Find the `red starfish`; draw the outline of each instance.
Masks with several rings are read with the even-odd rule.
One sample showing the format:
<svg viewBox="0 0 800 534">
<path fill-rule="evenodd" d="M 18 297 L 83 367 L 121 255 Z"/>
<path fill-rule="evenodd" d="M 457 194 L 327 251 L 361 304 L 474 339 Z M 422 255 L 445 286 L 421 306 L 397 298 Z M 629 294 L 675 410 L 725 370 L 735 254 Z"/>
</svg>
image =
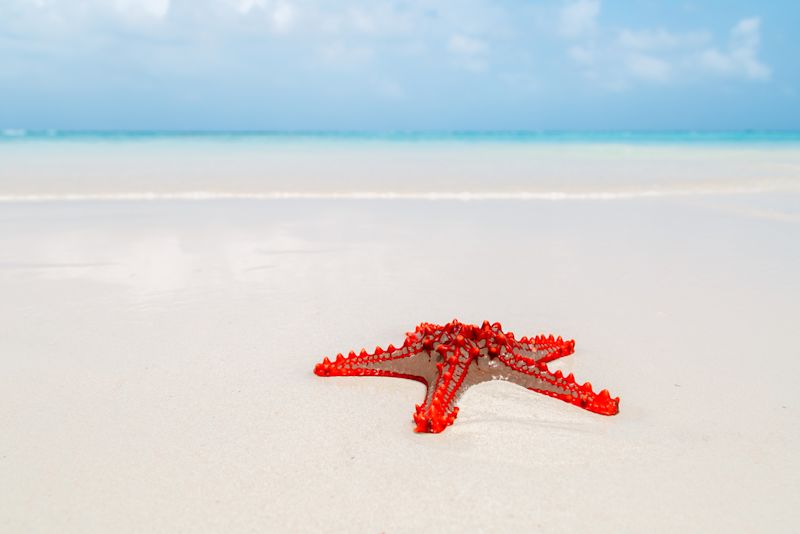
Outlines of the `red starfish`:
<svg viewBox="0 0 800 534">
<path fill-rule="evenodd" d="M 443 326 L 424 322 L 407 334 L 403 346 L 396 348 L 390 344 L 386 350 L 376 347 L 374 354 L 350 352 L 347 357 L 339 353 L 333 363 L 326 357 L 313 370 L 318 376 L 386 376 L 412 379 L 426 384 L 427 392 L 424 404 L 417 405 L 413 419 L 416 425 L 415 431 L 438 433 L 454 422 L 458 412 L 457 401 L 470 386 L 494 379 L 510 381 L 537 392 L 557 398 L 598 414 L 611 415 L 618 413 L 619 397 L 612 398 L 607 389 L 595 394 L 589 382 L 579 385 L 571 373 L 565 377 L 559 369 L 552 374 L 547 367 L 548 362 L 573 353 L 575 341 L 543 335 L 516 340 L 512 332 L 504 333 L 499 323 L 490 324 L 486 320 L 481 327 L 460 323 L 457 319 Z"/>
</svg>

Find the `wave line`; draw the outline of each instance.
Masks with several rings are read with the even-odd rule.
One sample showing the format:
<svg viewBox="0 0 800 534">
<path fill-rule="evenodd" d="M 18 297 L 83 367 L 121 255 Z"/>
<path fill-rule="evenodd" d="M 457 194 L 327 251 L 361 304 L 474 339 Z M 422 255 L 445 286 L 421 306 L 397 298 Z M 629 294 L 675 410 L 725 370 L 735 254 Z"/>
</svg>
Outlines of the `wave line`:
<svg viewBox="0 0 800 534">
<path fill-rule="evenodd" d="M 171 192 L 82 193 L 44 194 L 0 194 L 0 202 L 8 203 L 12 202 L 103 201 L 141 201 L 184 200 L 191 201 L 239 199 L 244 200 L 427 200 L 432 201 L 445 200 L 468 201 L 497 200 L 609 200 L 668 197 L 766 193 L 779 191 L 779 188 L 751 187 L 738 188 L 608 191 L 567 192 L 563 191 L 537 192 L 533 191 L 505 192 L 396 192 L 392 191 L 336 192 L 298 192 L 286 191 L 264 192 L 225 192 L 203 191 Z"/>
</svg>

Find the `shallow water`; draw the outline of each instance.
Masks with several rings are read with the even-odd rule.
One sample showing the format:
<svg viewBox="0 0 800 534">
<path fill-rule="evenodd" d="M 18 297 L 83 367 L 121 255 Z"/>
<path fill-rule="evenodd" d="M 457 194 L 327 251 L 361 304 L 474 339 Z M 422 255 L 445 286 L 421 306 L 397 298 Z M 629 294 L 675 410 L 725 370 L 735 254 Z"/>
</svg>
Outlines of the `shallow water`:
<svg viewBox="0 0 800 534">
<path fill-rule="evenodd" d="M 800 191 L 800 135 L 791 133 L 536 134 L 336 134 L 177 134 L 147 132 L 139 133 L 34 133 L 0 138 L 0 200 L 109 199 L 316 198 L 517 199 L 597 199 Z"/>
</svg>

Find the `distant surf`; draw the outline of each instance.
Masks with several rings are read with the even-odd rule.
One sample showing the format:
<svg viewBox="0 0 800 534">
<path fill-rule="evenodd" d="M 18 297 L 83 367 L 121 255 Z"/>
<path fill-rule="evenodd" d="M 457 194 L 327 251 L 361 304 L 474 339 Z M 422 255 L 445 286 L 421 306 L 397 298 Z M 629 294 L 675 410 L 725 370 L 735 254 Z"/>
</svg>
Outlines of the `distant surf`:
<svg viewBox="0 0 800 534">
<path fill-rule="evenodd" d="M 784 130 L 735 130 L 727 131 L 657 130 L 569 131 L 547 130 L 469 131 L 324 131 L 309 130 L 305 131 L 256 130 L 252 131 L 200 131 L 120 130 L 116 131 L 70 130 L 5 128 L 0 131 L 0 142 L 73 141 L 91 142 L 96 141 L 121 142 L 159 140 L 183 140 L 279 142 L 317 141 L 328 142 L 376 141 L 381 142 L 480 142 L 554 144 L 616 143 L 633 144 L 695 144 L 800 143 L 800 131 Z"/>
<path fill-rule="evenodd" d="M 501 200 L 524 201 L 541 200 L 550 201 L 591 200 L 616 200 L 648 198 L 723 195 L 766 193 L 774 191 L 766 188 L 719 188 L 717 189 L 616 191 L 612 192 L 566 192 L 562 191 L 542 192 L 383 192 L 376 191 L 356 192 L 264 192 L 242 193 L 201 191 L 166 193 L 145 192 L 119 193 L 17 195 L 0 195 L 0 202 L 117 201 L 163 201 L 252 200 L 413 200 L 436 201 L 482 201 Z"/>
</svg>

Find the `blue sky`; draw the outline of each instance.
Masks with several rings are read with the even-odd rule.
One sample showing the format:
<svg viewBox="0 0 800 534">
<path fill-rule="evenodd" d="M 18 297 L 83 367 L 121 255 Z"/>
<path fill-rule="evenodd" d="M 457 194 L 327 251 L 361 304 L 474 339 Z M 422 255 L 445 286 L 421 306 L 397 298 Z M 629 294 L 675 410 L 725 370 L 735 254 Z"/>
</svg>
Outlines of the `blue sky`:
<svg viewBox="0 0 800 534">
<path fill-rule="evenodd" d="M 464 130 L 554 129 L 565 130 L 654 129 L 800 129 L 800 3 L 794 1 L 518 0 L 402 0 L 0 0 L 0 128 L 61 129 Z"/>
</svg>

